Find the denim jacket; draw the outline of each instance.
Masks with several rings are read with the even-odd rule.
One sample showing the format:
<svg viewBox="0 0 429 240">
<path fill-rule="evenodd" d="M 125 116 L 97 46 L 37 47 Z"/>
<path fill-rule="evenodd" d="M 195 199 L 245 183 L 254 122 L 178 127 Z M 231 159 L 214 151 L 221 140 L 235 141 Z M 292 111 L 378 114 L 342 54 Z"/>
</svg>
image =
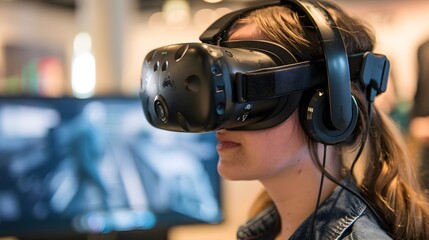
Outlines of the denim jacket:
<svg viewBox="0 0 429 240">
<path fill-rule="evenodd" d="M 298 228 L 290 238 L 292 240 L 321 239 L 375 239 L 379 240 L 392 239 L 379 225 L 372 211 L 368 208 L 366 204 L 353 194 L 340 186 L 337 186 L 334 191 L 320 206 L 317 212 L 315 221 L 313 227 L 313 217 L 314 213 L 306 220 Z M 279 233 L 281 225 L 279 213 L 273 204 L 258 215 L 239 228 L 237 235 L 237 240 L 274 240 Z M 347 179 L 342 182 L 349 188 L 356 189 L 352 181 Z"/>
</svg>

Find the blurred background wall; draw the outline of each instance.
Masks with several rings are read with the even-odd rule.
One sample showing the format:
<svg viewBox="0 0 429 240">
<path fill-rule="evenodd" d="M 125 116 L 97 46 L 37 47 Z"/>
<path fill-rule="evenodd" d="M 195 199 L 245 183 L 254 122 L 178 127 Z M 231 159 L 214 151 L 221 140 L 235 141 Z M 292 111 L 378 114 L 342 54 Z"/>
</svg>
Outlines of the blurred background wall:
<svg viewBox="0 0 429 240">
<path fill-rule="evenodd" d="M 141 64 L 147 52 L 156 47 L 172 43 L 198 41 L 199 34 L 215 19 L 228 12 L 245 6 L 264 1 L 240 0 L 226 0 L 214 3 L 200 0 L 14 0 L 0 0 L 0 95 L 34 95 L 53 96 L 74 95 L 80 97 L 86 97 L 94 95 L 136 95 L 139 89 Z M 351 13 L 364 19 L 373 27 L 378 40 L 376 51 L 384 53 L 390 58 L 392 69 L 388 93 L 376 101 L 387 112 L 402 104 L 407 108 L 411 103 L 416 88 L 417 70 L 416 54 L 418 46 L 429 38 L 429 0 L 378 0 L 336 0 Z M 258 182 L 224 182 L 224 193 L 225 221 L 221 225 L 209 226 L 186 226 L 174 228 L 171 232 L 171 239 L 175 240 L 234 239 L 236 229 L 246 218 L 247 210 L 261 188 Z M 83 70 L 93 74 L 76 77 Z"/>
<path fill-rule="evenodd" d="M 72 94 L 72 63 L 78 52 L 73 46 L 80 43 L 74 42 L 77 33 L 88 32 L 91 42 L 90 50 L 95 60 L 95 88 L 93 94 L 109 94 L 113 93 L 134 94 L 138 91 L 141 62 L 147 52 L 155 47 L 171 43 L 197 41 L 200 33 L 216 18 L 228 12 L 247 5 L 263 2 L 255 0 L 226 0 L 215 3 L 209 3 L 202 0 L 80 0 L 0 0 L 0 93 L 5 94 L 22 93 L 55 95 Z M 426 15 L 429 5 L 427 1 L 421 0 L 401 1 L 397 0 L 365 1 L 350 0 L 337 2 L 353 13 L 366 20 L 375 30 L 378 40 L 377 50 L 382 51 L 388 55 L 392 62 L 392 77 L 398 90 L 397 97 L 405 101 L 410 100 L 415 90 L 416 76 L 416 50 L 418 45 L 429 37 L 429 22 Z M 35 74 L 46 72 L 59 77 L 51 77 L 48 84 L 38 92 L 26 84 L 21 70 L 29 70 L 30 59 L 53 58 L 45 64 L 46 69 L 36 69 Z M 60 64 L 59 70 L 55 63 Z"/>
</svg>

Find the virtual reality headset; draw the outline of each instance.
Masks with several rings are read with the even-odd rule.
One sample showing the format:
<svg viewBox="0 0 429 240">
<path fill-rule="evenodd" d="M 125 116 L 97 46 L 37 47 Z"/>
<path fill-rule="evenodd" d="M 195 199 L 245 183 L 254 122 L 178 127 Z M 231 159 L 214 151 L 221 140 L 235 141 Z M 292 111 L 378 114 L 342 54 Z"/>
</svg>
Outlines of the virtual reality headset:
<svg viewBox="0 0 429 240">
<path fill-rule="evenodd" d="M 376 95 L 386 90 L 389 63 L 385 56 L 369 52 L 347 55 L 340 35 L 333 22 L 317 22 L 327 19 L 313 16 L 317 14 L 327 15 L 326 11 L 310 2 L 300 1 L 282 1 L 281 3 L 269 4 L 263 6 L 291 4 L 307 15 L 319 31 L 322 45 L 328 39 L 331 46 L 322 46 L 326 57 L 322 59 L 300 62 L 283 46 L 269 41 L 225 41 L 228 30 L 236 19 L 261 6 L 239 10 L 228 14 L 213 23 L 200 37 L 201 43 L 186 43 L 174 44 L 157 48 L 148 53 L 143 62 L 140 95 L 144 113 L 150 124 L 157 128 L 173 131 L 186 132 L 207 132 L 220 129 L 241 130 L 256 130 L 269 128 L 277 125 L 284 121 L 297 109 L 303 93 L 316 89 L 326 89 L 329 96 L 329 113 L 335 127 L 339 129 L 346 128 L 353 117 L 350 79 L 356 79 L 366 86 L 373 86 L 371 95 Z"/>
</svg>

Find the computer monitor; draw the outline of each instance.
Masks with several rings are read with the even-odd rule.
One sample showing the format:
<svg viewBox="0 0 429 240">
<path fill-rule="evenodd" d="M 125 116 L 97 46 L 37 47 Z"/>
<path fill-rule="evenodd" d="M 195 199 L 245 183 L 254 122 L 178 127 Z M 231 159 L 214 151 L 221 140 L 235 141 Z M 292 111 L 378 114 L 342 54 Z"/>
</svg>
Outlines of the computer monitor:
<svg viewBox="0 0 429 240">
<path fill-rule="evenodd" d="M 52 236 L 76 236 L 80 235 L 137 232 L 143 235 L 149 233 L 163 231 L 172 226 L 203 223 L 214 224 L 220 223 L 223 218 L 221 202 L 221 184 L 216 168 L 218 157 L 215 146 L 216 141 L 213 133 L 197 134 L 169 132 L 153 128 L 146 122 L 138 98 L 128 97 L 97 97 L 85 99 L 68 98 L 20 97 L 0 97 L 0 236 L 17 236 L 23 238 L 34 238 L 41 235 L 45 240 Z"/>
</svg>

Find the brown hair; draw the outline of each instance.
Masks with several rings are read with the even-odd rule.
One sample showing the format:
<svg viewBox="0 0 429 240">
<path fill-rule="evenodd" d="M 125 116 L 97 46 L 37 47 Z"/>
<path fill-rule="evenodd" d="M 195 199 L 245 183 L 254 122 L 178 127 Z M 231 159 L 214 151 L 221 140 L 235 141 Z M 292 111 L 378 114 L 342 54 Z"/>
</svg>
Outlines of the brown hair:
<svg viewBox="0 0 429 240">
<path fill-rule="evenodd" d="M 394 122 L 385 114 L 378 111 L 374 108 L 368 109 L 368 102 L 364 94 L 356 84 L 352 83 L 352 93 L 358 102 L 360 110 L 358 124 L 351 136 L 343 143 L 336 145 L 337 152 L 345 169 L 350 172 L 351 160 L 363 142 L 366 142 L 364 151 L 359 160 L 359 166 L 354 172 L 362 194 L 373 206 L 391 229 L 386 229 L 394 239 L 429 239 L 429 208 L 424 194 L 417 180 L 416 171 L 416 164 L 409 154 L 400 132 Z M 320 44 L 313 27 L 304 25 L 300 20 L 301 15 L 284 6 L 273 6 L 252 11 L 249 15 L 237 21 L 240 24 L 255 23 L 271 41 L 279 43 L 286 47 L 300 60 L 305 60 L 319 58 L 323 56 Z M 347 14 L 339 7 L 333 3 L 323 2 L 323 6 L 327 9 L 334 19 L 341 33 L 348 54 L 369 51 L 373 50 L 375 38 L 369 29 L 359 20 Z M 265 206 L 272 201 L 264 191 L 255 202 L 250 212 L 251 216 L 255 215 Z M 317 142 L 308 138 L 309 149 L 315 161 L 319 161 L 316 148 Z M 371 110 L 371 120 L 368 124 L 368 110 Z M 370 128 L 368 132 L 366 127 Z"/>
</svg>

